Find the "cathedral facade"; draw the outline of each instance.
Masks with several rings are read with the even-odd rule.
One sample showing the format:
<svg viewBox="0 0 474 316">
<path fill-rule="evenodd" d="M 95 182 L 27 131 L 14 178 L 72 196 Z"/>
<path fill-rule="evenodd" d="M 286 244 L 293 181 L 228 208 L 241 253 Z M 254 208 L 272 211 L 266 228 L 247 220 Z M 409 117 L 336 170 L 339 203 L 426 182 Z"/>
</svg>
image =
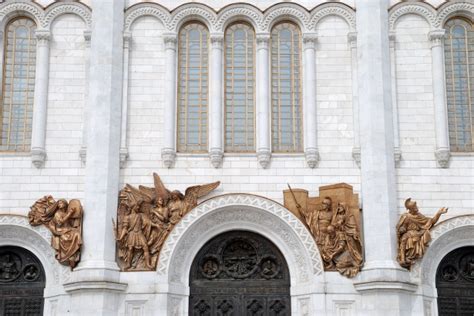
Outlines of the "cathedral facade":
<svg viewBox="0 0 474 316">
<path fill-rule="evenodd" d="M 0 124 L 0 315 L 422 315 L 462 315 L 474 312 L 474 2 L 470 0 L 340 0 L 248 1 L 120 0 L 5 0 L 0 3 Z"/>
</svg>

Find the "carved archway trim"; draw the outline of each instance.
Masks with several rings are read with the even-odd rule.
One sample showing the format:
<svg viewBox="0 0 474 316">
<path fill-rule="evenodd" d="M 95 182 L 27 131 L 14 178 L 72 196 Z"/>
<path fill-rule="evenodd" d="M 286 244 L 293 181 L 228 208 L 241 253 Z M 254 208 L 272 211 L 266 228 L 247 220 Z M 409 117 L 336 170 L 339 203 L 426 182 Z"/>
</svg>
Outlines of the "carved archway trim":
<svg viewBox="0 0 474 316">
<path fill-rule="evenodd" d="M 474 245 L 473 233 L 474 229 L 474 215 L 464 215 L 445 220 L 434 227 L 431 232 L 432 240 L 428 249 L 422 260 L 414 265 L 411 273 L 413 278 L 421 283 L 426 289 L 425 295 L 435 297 L 435 281 L 436 273 L 438 266 L 443 258 L 452 250 L 465 246 Z"/>
<path fill-rule="evenodd" d="M 33 253 L 40 261 L 45 271 L 46 277 L 46 281 L 45 296 L 52 296 L 64 293 L 61 284 L 70 278 L 70 273 L 69 268 L 61 265 L 56 261 L 54 251 L 50 244 L 51 234 L 47 228 L 43 226 L 32 227 L 29 223 L 27 217 L 15 215 L 0 215 L 0 246 L 16 246 L 24 248 Z"/>
<path fill-rule="evenodd" d="M 303 224 L 289 211 L 279 203 L 260 196 L 245 194 L 229 194 L 215 197 L 203 202 L 195 208 L 178 223 L 168 237 L 161 251 L 157 270 L 158 274 L 167 277 L 169 282 L 187 285 L 189 276 L 189 268 L 195 255 L 204 244 L 211 238 L 222 232 L 238 229 L 243 229 L 259 233 L 273 242 L 280 248 L 292 270 L 290 270 L 292 282 L 301 283 L 309 281 L 313 275 L 323 275 L 323 266 L 319 252 L 312 237 Z"/>
</svg>

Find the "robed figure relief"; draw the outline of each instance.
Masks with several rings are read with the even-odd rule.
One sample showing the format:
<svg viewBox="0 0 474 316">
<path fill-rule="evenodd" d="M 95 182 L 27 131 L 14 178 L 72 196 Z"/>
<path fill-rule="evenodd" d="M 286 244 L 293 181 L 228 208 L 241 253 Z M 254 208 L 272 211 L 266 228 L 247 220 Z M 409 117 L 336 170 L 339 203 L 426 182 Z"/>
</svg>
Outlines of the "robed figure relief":
<svg viewBox="0 0 474 316">
<path fill-rule="evenodd" d="M 359 224 L 357 195 L 352 194 L 352 187 L 346 184 L 338 184 L 319 188 L 321 197 L 313 198 L 309 198 L 307 191 L 299 189 L 290 189 L 284 192 L 285 202 L 285 206 L 291 210 L 308 228 L 315 240 L 320 252 L 323 262 L 326 271 L 338 271 L 343 275 L 350 278 L 354 277 L 360 270 L 363 264 L 362 245 Z"/>
<path fill-rule="evenodd" d="M 405 202 L 405 206 L 408 212 L 401 216 L 397 225 L 398 251 L 397 259 L 400 265 L 405 268 L 410 269 L 417 259 L 422 258 L 431 239 L 430 230 L 437 222 L 442 214 L 445 214 L 449 209 L 442 206 L 432 218 L 425 216 L 419 212 L 416 202 L 408 198 Z"/>
<path fill-rule="evenodd" d="M 68 202 L 64 199 L 54 200 L 52 196 L 45 196 L 37 201 L 29 208 L 31 209 L 28 215 L 29 221 L 32 226 L 44 225 L 52 232 L 51 244 L 56 252 L 55 258 L 62 264 L 70 266 L 72 270 L 80 260 L 82 241 L 82 229 L 83 209 L 79 200 L 73 199 Z"/>
<path fill-rule="evenodd" d="M 120 191 L 117 220 L 114 226 L 115 237 L 117 241 L 117 249 L 118 263 L 122 271 L 147 271 L 156 269 L 159 254 L 165 240 L 175 225 L 192 209 L 198 204 L 198 199 L 206 195 L 219 186 L 220 182 L 217 182 L 189 187 L 184 194 L 177 190 L 171 191 L 166 188 L 158 175 L 154 172 L 154 187 L 139 186 L 138 188 L 128 184 Z"/>
</svg>

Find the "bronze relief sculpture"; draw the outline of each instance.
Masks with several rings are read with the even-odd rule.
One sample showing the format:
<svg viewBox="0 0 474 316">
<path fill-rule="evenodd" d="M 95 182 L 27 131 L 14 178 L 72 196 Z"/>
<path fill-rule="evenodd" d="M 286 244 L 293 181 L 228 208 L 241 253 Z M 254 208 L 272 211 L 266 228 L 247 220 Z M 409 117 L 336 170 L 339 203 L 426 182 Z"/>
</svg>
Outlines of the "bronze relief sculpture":
<svg viewBox="0 0 474 316">
<path fill-rule="evenodd" d="M 165 240 L 175 225 L 192 209 L 198 204 L 198 199 L 206 195 L 219 186 L 220 182 L 215 182 L 207 184 L 188 187 L 184 195 L 179 191 L 171 191 L 166 188 L 158 175 L 154 172 L 154 188 L 140 186 L 136 188 L 128 184 L 120 191 L 117 218 L 117 223 L 114 222 L 114 230 L 118 249 L 117 254 L 119 267 L 124 271 L 148 271 L 156 269 L 159 254 Z"/>
<path fill-rule="evenodd" d="M 360 219 L 357 195 L 353 194 L 352 186 L 342 183 L 338 184 L 320 187 L 320 197 L 308 197 L 308 191 L 300 189 L 291 189 L 284 191 L 284 205 L 291 211 L 305 224 L 313 236 L 318 247 L 323 261 L 324 267 L 326 271 L 338 271 L 343 275 L 350 278 L 354 277 L 361 269 L 363 262 L 363 257 L 362 242 L 360 232 Z"/>
<path fill-rule="evenodd" d="M 83 209 L 79 200 L 73 199 L 68 202 L 64 199 L 55 200 L 52 196 L 48 195 L 36 201 L 31 207 L 28 216 L 29 221 L 32 226 L 45 225 L 52 233 L 51 245 L 55 249 L 56 253 L 55 257 L 61 264 L 70 266 L 72 270 L 80 260 L 82 241 L 82 229 Z"/>
<path fill-rule="evenodd" d="M 419 212 L 416 202 L 408 198 L 405 202 L 405 206 L 408 212 L 401 216 L 396 228 L 397 229 L 398 251 L 397 260 L 401 266 L 410 270 L 416 260 L 422 258 L 431 239 L 430 230 L 437 222 L 442 214 L 445 214 L 449 209 L 442 206 L 432 218 L 425 216 Z"/>
</svg>

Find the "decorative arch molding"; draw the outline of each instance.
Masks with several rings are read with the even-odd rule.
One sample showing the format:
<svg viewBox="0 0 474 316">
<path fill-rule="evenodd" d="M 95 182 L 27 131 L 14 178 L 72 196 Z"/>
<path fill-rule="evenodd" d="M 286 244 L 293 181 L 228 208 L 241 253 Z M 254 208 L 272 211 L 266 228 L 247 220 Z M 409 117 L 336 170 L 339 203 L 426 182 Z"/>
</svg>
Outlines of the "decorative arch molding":
<svg viewBox="0 0 474 316">
<path fill-rule="evenodd" d="M 38 27 L 43 26 L 44 16 L 44 11 L 42 7 L 37 4 L 30 1 L 23 0 L 19 0 L 15 2 L 7 2 L 0 5 L 0 24 L 3 30 L 6 23 L 14 17 L 19 16 L 26 16 L 34 20 L 34 21 Z"/>
<path fill-rule="evenodd" d="M 415 265 L 411 273 L 413 278 L 422 284 L 428 292 L 423 294 L 434 297 L 436 285 L 435 280 L 437 268 L 443 258 L 452 250 L 465 246 L 474 245 L 473 233 L 474 229 L 474 215 L 465 215 L 452 218 L 444 221 L 435 226 L 431 232 L 432 240 L 428 249 L 422 260 Z"/>
<path fill-rule="evenodd" d="M 295 4 L 278 4 L 274 6 L 265 11 L 262 22 L 261 28 L 263 32 L 269 33 L 275 24 L 276 24 L 283 20 L 289 20 L 299 25 L 301 32 L 305 32 L 309 30 L 308 28 L 311 17 L 308 11 L 299 5 Z"/>
<path fill-rule="evenodd" d="M 311 19 L 308 26 L 308 29 L 315 30 L 319 22 L 325 17 L 333 15 L 338 16 L 344 19 L 349 26 L 351 32 L 356 30 L 356 18 L 355 11 L 345 5 L 339 4 L 324 4 L 317 7 L 311 12 Z"/>
<path fill-rule="evenodd" d="M 42 27 L 46 29 L 50 29 L 52 24 L 55 19 L 61 15 L 66 14 L 73 14 L 79 16 L 83 20 L 87 27 L 87 29 L 91 29 L 92 25 L 92 17 L 90 8 L 85 5 L 78 2 L 73 3 L 56 3 L 50 6 L 46 9 L 44 18 L 42 22 Z"/>
<path fill-rule="evenodd" d="M 201 4 L 186 4 L 179 7 L 173 11 L 170 20 L 169 24 L 164 26 L 171 32 L 178 32 L 180 27 L 185 23 L 191 20 L 196 20 L 200 21 L 206 25 L 210 31 L 212 30 L 216 20 L 216 15 L 214 11 L 209 7 L 205 5 Z"/>
<path fill-rule="evenodd" d="M 62 284 L 70 279 L 71 274 L 68 267 L 62 266 L 56 261 L 54 251 L 50 246 L 51 233 L 46 227 L 42 226 L 32 227 L 29 223 L 27 218 L 23 216 L 11 215 L 0 215 L 0 246 L 16 246 L 24 248 L 32 252 L 40 261 L 46 273 L 46 288 L 52 289 L 49 294 L 54 295 L 59 291 L 63 294 Z"/>
<path fill-rule="evenodd" d="M 234 4 L 224 8 L 223 10 L 219 12 L 216 22 L 214 26 L 215 31 L 223 33 L 228 25 L 236 21 L 241 20 L 246 21 L 252 25 L 256 33 L 263 32 L 262 25 L 263 15 L 260 10 L 256 8 L 251 5 Z"/>
<path fill-rule="evenodd" d="M 438 12 L 438 15 L 435 22 L 435 28 L 443 28 L 448 19 L 456 15 L 460 15 L 465 16 L 469 18 L 474 22 L 474 4 L 465 2 L 460 2 L 456 3 L 451 3 L 441 7 Z"/>
<path fill-rule="evenodd" d="M 396 6 L 391 9 L 389 13 L 389 29 L 393 31 L 398 20 L 400 18 L 405 15 L 409 14 L 413 14 L 418 15 L 424 18 L 429 24 L 431 29 L 435 25 L 436 17 L 436 12 L 429 4 L 417 3 L 405 4 L 401 4 Z"/>
<path fill-rule="evenodd" d="M 170 13 L 163 7 L 157 4 L 153 3 L 142 3 L 133 6 L 128 9 L 125 13 L 125 19 L 124 32 L 130 32 L 132 24 L 139 18 L 145 16 L 150 16 L 154 17 L 160 21 L 164 25 L 168 25 L 170 18 Z"/>
<path fill-rule="evenodd" d="M 273 242 L 284 254 L 290 268 L 292 284 L 301 284 L 311 281 L 313 276 L 323 276 L 323 267 L 320 255 L 313 239 L 303 224 L 288 210 L 280 204 L 263 197 L 246 194 L 230 194 L 215 197 L 203 202 L 195 208 L 178 223 L 168 237 L 161 251 L 157 270 L 158 274 L 168 279 L 168 282 L 188 286 L 189 269 L 195 256 L 204 244 L 213 237 L 221 233 L 232 230 L 243 229 L 259 233 Z"/>
</svg>

